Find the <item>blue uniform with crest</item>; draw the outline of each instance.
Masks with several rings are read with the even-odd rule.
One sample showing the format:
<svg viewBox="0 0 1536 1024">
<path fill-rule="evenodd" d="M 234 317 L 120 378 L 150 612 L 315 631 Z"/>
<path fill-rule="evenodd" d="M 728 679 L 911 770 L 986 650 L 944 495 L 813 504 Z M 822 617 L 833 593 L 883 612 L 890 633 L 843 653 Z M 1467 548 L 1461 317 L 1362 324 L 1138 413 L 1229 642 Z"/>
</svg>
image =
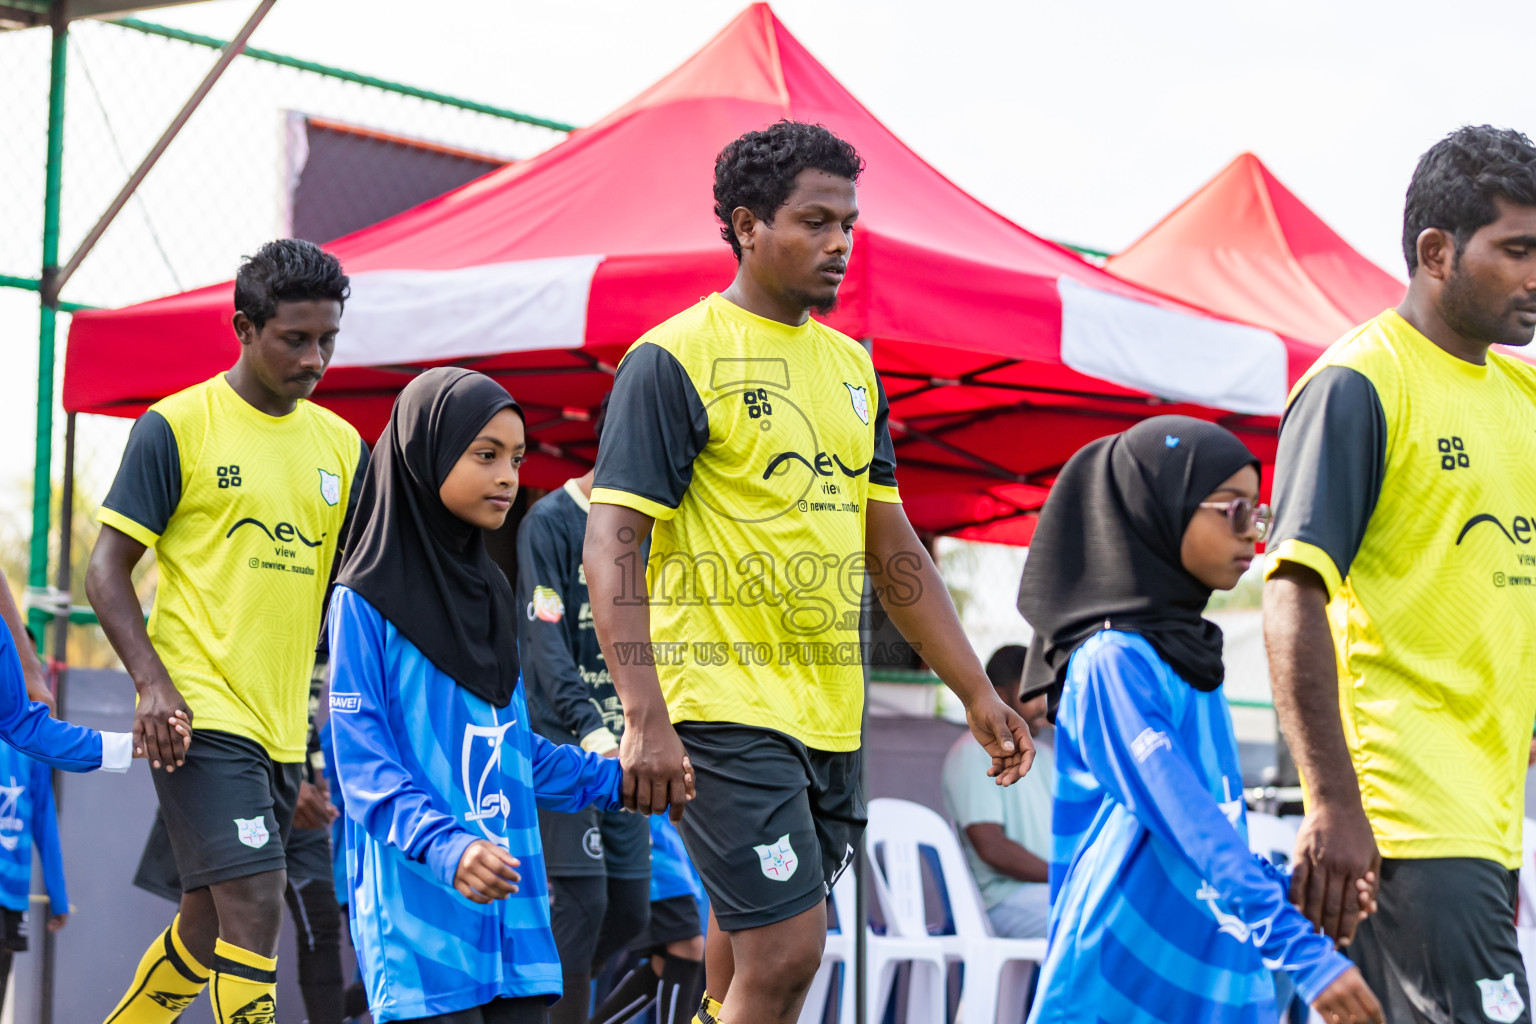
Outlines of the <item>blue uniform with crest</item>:
<svg viewBox="0 0 1536 1024">
<path fill-rule="evenodd" d="M 348 888 L 353 940 L 361 962 L 373 1018 L 382 1022 L 445 1014 L 486 1004 L 499 997 L 560 996 L 561 972 L 553 938 L 535 807 L 570 812 L 589 805 L 618 808 L 621 774 L 617 761 L 549 742 L 531 731 L 521 683 L 507 706 L 499 709 L 455 684 L 358 594 L 339 585 L 332 598 L 329 620 L 331 671 L 330 723 L 337 775 L 345 801 Z M 474 904 L 452 888 L 457 865 L 467 847 L 479 838 L 495 842 L 520 860 L 520 891 L 489 905 Z"/>
</svg>

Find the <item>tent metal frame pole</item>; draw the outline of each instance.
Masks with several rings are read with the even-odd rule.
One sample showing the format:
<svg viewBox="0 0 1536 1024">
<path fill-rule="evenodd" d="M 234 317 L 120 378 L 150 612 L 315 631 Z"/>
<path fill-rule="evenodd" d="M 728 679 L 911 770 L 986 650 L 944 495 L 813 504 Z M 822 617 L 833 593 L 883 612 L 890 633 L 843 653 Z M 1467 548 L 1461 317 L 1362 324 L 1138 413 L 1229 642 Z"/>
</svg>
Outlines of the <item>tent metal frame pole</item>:
<svg viewBox="0 0 1536 1024">
<path fill-rule="evenodd" d="M 57 271 L 60 225 L 68 21 L 65 0 L 53 0 L 49 9 L 51 45 L 45 176 L 44 213 L 40 283 L 38 369 L 32 521 L 29 556 L 28 590 L 33 594 L 46 594 L 51 503 L 52 420 L 58 303 L 57 292 L 46 287 Z M 44 652 L 42 637 L 48 614 L 28 602 L 27 620 L 38 640 L 38 653 Z"/>
<path fill-rule="evenodd" d="M 224 47 L 215 63 L 88 233 L 63 268 L 52 278 L 44 277 L 44 296 L 55 302 L 63 288 L 191 117 L 223 74 L 244 49 L 248 40 L 277 0 L 261 0 L 235 37 Z"/>
</svg>

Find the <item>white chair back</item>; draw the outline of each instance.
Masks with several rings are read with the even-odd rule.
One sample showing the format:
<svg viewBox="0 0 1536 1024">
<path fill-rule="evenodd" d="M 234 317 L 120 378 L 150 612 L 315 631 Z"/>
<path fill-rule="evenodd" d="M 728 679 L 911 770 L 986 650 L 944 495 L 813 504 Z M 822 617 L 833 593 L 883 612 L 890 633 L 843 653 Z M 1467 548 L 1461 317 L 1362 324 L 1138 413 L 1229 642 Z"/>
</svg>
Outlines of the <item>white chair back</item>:
<svg viewBox="0 0 1536 1024">
<path fill-rule="evenodd" d="M 882 848 L 888 863 L 893 859 L 902 866 L 900 881 L 908 890 L 893 896 L 908 921 L 914 913 L 926 934 L 926 920 L 922 884 L 922 846 L 931 847 L 937 855 L 940 880 L 947 894 L 956 934 L 964 938 L 990 936 L 992 932 L 981 897 L 959 842 L 947 821 L 929 808 L 907 801 L 881 798 L 870 802 L 868 835 L 871 849 Z"/>
</svg>

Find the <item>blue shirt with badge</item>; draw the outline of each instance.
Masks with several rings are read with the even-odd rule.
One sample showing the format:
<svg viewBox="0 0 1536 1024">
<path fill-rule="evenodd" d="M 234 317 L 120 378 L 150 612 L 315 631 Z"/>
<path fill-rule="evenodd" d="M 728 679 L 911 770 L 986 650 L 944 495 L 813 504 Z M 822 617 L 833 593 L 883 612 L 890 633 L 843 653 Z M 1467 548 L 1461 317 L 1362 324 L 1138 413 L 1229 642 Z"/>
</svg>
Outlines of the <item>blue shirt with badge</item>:
<svg viewBox="0 0 1536 1024">
<path fill-rule="evenodd" d="M 1249 850 L 1237 747 L 1222 690 L 1202 692 L 1184 682 L 1142 636 L 1108 629 L 1093 636 L 1073 654 L 1057 714 L 1057 795 L 1053 817 L 1052 900 L 1049 943 L 1030 1024 L 1109 1020 L 1122 1024 L 1165 1024 L 1275 1021 L 1277 1014 L 1271 970 L 1287 971 L 1308 1004 L 1351 965 L 1287 900 L 1288 878 Z"/>
<path fill-rule="evenodd" d="M 345 801 L 348 887 L 353 941 L 359 955 L 373 1019 L 382 1022 L 436 1016 L 483 1005 L 499 997 L 560 996 L 561 971 L 553 935 L 535 807 L 571 813 L 593 803 L 606 810 L 620 808 L 621 771 L 616 760 L 551 743 L 530 730 L 521 681 L 506 708 L 497 708 L 460 687 L 437 668 L 359 594 L 338 585 L 331 601 L 329 620 L 331 675 L 330 719 L 335 769 Z M 451 887 L 459 860 L 469 845 L 480 838 L 502 846 L 521 862 L 519 891 L 488 905 L 474 904 Z"/>
</svg>

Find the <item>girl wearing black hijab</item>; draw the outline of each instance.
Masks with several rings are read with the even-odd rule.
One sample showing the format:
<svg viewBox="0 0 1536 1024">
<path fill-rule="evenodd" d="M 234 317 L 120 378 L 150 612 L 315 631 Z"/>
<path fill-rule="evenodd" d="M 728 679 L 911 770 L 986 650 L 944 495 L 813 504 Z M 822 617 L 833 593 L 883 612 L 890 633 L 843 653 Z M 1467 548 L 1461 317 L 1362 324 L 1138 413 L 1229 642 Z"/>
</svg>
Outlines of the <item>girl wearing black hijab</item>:
<svg viewBox="0 0 1536 1024">
<path fill-rule="evenodd" d="M 1109 1020 L 1138 1024 L 1274 1021 L 1278 1016 L 1271 970 L 1284 970 L 1327 1023 L 1381 1021 L 1381 1010 L 1355 968 L 1286 901 L 1286 876 L 1249 850 L 1237 747 L 1223 694 L 1222 632 L 1201 614 L 1213 590 L 1230 590 L 1249 566 L 1269 521 L 1269 510 L 1259 504 L 1259 462 L 1232 433 L 1202 420 L 1165 415 L 1084 447 L 1063 469 L 1040 516 L 1021 584 L 1018 607 L 1037 632 L 1028 679 L 1049 690 L 1056 717 L 1058 781 L 1055 809 L 1050 938 L 1030 1024 Z"/>
<path fill-rule="evenodd" d="M 503 525 L 516 490 L 526 445 L 521 410 L 503 387 L 481 373 L 441 367 L 419 375 L 401 392 L 365 476 L 328 617 L 331 674 L 330 726 L 347 815 L 345 826 L 353 933 L 374 1021 L 429 1021 L 441 1024 L 530 1024 L 544 1021 L 546 1004 L 561 994 L 561 971 L 552 934 L 535 805 L 571 813 L 591 804 L 619 809 L 621 775 L 617 760 L 550 743 L 530 730 L 518 664 L 512 588 L 485 550 L 483 531 Z"/>
</svg>

